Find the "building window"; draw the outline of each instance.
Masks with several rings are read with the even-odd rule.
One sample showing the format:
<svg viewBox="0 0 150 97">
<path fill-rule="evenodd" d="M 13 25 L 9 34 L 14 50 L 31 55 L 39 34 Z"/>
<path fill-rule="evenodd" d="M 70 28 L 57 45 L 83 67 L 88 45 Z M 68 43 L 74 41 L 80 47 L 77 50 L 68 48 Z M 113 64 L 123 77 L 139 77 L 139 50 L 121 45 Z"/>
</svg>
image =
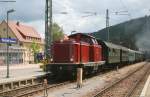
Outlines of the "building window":
<svg viewBox="0 0 150 97">
<path fill-rule="evenodd" d="M 21 46 L 23 46 L 23 43 L 18 44 Z"/>
<path fill-rule="evenodd" d="M 6 28 L 3 28 L 4 33 L 6 30 Z"/>
</svg>

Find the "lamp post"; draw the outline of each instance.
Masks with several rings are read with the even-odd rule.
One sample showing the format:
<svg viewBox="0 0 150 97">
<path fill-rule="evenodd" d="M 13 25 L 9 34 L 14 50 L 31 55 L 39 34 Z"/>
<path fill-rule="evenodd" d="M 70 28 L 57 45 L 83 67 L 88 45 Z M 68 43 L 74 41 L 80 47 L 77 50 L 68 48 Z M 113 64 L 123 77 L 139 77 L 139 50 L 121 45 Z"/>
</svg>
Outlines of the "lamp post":
<svg viewBox="0 0 150 97">
<path fill-rule="evenodd" d="M 9 74 L 9 44 L 11 43 L 7 42 L 7 46 L 6 50 L 7 54 L 7 76 L 5 77 L 9 78 L 10 77 Z M 7 40 L 9 40 L 8 37 L 9 39 L 8 31 L 8 27 L 9 25 L 8 24 L 9 20 L 8 22 L 9 16 L 9 14 L 15 11 L 14 9 L 11 9 L 7 11 L 7 26 L 6 30 Z"/>
<path fill-rule="evenodd" d="M 5 1 L 7 0 L 5 0 L 1 0 L 0 2 L 8 3 L 9 2 L 17 2 L 12 0 L 11 1 L 9 0 Z"/>
</svg>

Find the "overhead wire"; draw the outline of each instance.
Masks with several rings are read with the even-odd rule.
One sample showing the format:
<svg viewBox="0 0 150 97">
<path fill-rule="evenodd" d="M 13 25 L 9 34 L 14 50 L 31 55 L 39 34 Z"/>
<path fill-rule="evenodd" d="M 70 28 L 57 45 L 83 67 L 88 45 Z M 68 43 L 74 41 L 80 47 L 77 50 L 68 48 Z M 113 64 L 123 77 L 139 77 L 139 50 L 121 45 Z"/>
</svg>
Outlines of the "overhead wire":
<svg viewBox="0 0 150 97">
<path fill-rule="evenodd" d="M 122 0 L 119 0 L 122 5 L 128 14 L 129 18 L 132 19 L 131 13 L 130 12 L 128 8 L 124 3 Z"/>
</svg>

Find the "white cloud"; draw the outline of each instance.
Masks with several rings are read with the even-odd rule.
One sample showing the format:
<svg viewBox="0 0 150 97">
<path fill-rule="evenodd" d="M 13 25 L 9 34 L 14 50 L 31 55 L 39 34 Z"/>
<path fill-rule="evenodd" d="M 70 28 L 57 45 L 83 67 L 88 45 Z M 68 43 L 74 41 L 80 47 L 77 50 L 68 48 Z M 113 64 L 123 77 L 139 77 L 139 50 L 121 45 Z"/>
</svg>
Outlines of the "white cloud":
<svg viewBox="0 0 150 97">
<path fill-rule="evenodd" d="M 124 16 L 114 15 L 113 11 L 114 12 L 117 11 L 121 11 L 128 10 L 132 16 L 132 18 L 143 16 L 146 14 L 150 14 L 149 8 L 150 1 L 148 0 L 53 0 L 53 13 L 54 22 L 57 22 L 60 26 L 64 28 L 65 33 L 69 34 L 71 31 L 75 30 L 81 32 L 91 32 L 99 30 L 105 27 L 105 12 L 107 8 L 110 9 L 110 24 L 113 25 L 130 19 L 130 17 L 128 16 Z M 18 2 L 14 3 L 10 3 L 6 4 L 2 3 L 0 5 L 0 9 L 2 9 L 0 20 L 1 18 L 1 20 L 6 18 L 6 11 L 12 8 L 13 8 L 17 11 L 11 15 L 10 19 L 19 20 L 33 26 L 44 36 L 44 28 L 45 22 L 44 24 L 45 8 L 45 0 L 15 0 Z M 99 14 L 96 16 L 90 16 L 86 18 L 81 17 L 87 14 L 83 13 L 88 11 L 92 12 L 96 12 Z M 58 14 L 61 12 L 68 12 L 68 14 L 66 15 Z"/>
</svg>

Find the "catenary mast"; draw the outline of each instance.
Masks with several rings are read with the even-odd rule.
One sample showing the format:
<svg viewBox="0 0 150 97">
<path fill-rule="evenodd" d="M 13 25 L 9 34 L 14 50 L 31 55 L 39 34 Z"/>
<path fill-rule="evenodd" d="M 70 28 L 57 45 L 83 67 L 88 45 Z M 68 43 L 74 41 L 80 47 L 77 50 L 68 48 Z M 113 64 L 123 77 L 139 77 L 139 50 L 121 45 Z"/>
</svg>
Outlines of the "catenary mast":
<svg viewBox="0 0 150 97">
<path fill-rule="evenodd" d="M 46 2 L 45 6 L 46 4 L 45 9 L 45 57 L 46 59 L 50 59 L 51 57 L 51 48 L 50 50 L 52 43 L 52 39 L 53 41 L 52 36 L 53 36 L 52 33 L 52 0 L 46 0 Z"/>
</svg>

